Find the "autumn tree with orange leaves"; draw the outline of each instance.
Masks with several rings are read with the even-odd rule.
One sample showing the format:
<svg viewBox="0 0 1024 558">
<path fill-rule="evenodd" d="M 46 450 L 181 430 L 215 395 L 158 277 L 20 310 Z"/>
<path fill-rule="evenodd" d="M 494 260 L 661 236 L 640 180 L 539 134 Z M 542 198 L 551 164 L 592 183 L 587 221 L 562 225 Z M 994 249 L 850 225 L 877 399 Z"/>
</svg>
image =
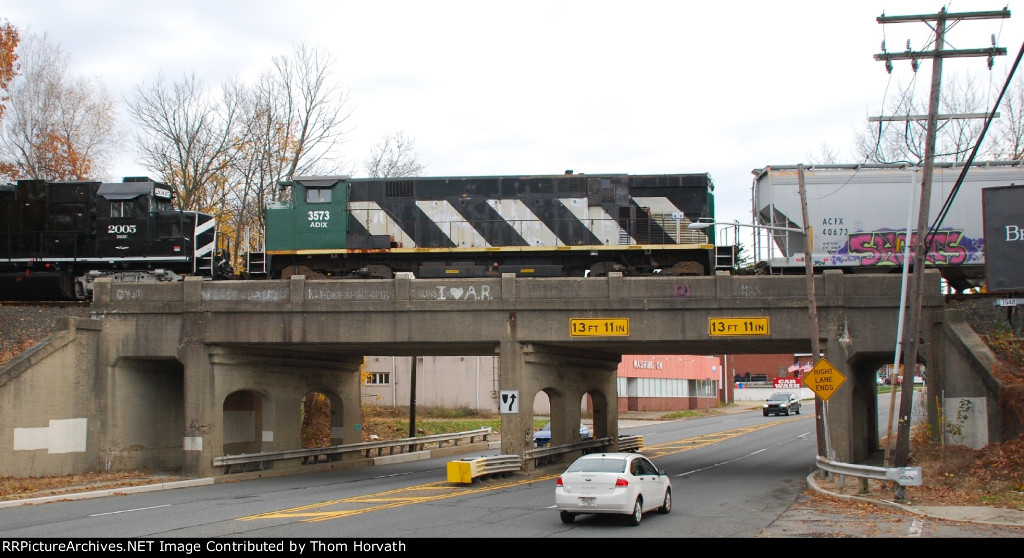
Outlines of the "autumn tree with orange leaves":
<svg viewBox="0 0 1024 558">
<path fill-rule="evenodd" d="M 103 179 L 104 170 L 117 148 L 115 104 L 103 85 L 83 78 L 74 78 L 69 69 L 69 56 L 45 35 L 28 34 L 18 40 L 12 55 L 12 69 L 6 89 L 0 143 L 0 161 L 6 179 L 84 180 Z"/>
<path fill-rule="evenodd" d="M 18 73 L 19 69 L 17 47 L 20 41 L 20 33 L 6 20 L 0 27 L 0 121 L 2 121 L 6 105 L 10 98 L 8 88 L 12 80 Z M 0 175 L 8 176 L 12 175 L 14 170 L 13 166 L 4 161 L 0 161 Z"/>
</svg>

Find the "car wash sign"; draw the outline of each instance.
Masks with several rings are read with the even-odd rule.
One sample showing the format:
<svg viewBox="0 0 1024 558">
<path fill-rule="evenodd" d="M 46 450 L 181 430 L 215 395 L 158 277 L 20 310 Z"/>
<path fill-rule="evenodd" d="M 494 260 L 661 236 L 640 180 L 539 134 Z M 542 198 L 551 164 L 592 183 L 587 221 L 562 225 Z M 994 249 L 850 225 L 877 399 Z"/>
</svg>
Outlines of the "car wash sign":
<svg viewBox="0 0 1024 558">
<path fill-rule="evenodd" d="M 801 380 L 798 378 L 775 378 L 773 381 L 773 389 L 797 389 L 801 388 Z"/>
<path fill-rule="evenodd" d="M 1024 290 L 1024 209 L 1024 186 L 1008 186 L 1004 187 L 982 188 L 982 195 L 987 291 L 992 292 L 1000 292 Z"/>
</svg>

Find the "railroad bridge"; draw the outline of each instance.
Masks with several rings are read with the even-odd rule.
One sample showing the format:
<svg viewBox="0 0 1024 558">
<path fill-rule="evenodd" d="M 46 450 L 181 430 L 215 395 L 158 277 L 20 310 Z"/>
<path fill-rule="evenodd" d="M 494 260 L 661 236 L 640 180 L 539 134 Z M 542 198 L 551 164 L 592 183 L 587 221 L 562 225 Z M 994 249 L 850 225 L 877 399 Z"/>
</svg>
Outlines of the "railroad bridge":
<svg viewBox="0 0 1024 558">
<path fill-rule="evenodd" d="M 361 442 L 360 365 L 364 355 L 431 356 L 499 355 L 501 393 L 511 396 L 502 407 L 501 453 L 521 455 L 532 443 L 533 398 L 541 390 L 549 395 L 555 442 L 569 442 L 579 423 L 581 397 L 589 394 L 594 404 L 594 436 L 617 439 L 616 372 L 622 354 L 743 354 L 810 353 L 808 280 L 801 276 L 624 277 L 614 273 L 602 278 L 518 278 L 510 274 L 495 278 L 461 279 L 326 280 L 206 281 L 194 277 L 178 283 L 130 284 L 97 280 L 90 318 L 68 318 L 62 330 L 0 369 L 0 474 L 44 475 L 101 469 L 180 469 L 188 475 L 218 476 L 212 460 L 225 455 L 300 448 L 301 400 L 313 390 L 328 395 L 332 411 L 332 445 Z M 828 421 L 822 421 L 822 400 L 816 401 L 819 454 L 824 456 L 824 429 L 827 424 L 833 460 L 858 463 L 878 448 L 875 371 L 893 360 L 898 325 L 901 276 L 828 273 L 814 277 L 819 342 L 824 356 L 847 380 L 828 401 Z M 978 337 L 945 309 L 938 272 L 927 271 L 922 317 L 925 338 L 920 359 L 928 365 L 929 384 L 944 390 L 945 398 L 971 398 L 979 412 L 972 429 L 983 441 L 999 432 L 998 393 L 982 380 L 985 364 L 972 354 Z M 710 326 L 722 323 L 753 324 L 748 333 Z M 935 401 L 929 402 L 929 419 L 934 423 Z"/>
</svg>

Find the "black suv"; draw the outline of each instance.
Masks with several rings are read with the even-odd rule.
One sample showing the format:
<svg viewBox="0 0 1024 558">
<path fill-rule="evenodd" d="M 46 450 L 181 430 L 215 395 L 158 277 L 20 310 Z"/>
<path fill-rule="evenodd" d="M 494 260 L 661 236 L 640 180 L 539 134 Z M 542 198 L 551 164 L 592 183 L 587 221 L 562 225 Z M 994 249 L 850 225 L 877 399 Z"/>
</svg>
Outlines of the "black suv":
<svg viewBox="0 0 1024 558">
<path fill-rule="evenodd" d="M 769 397 L 763 405 L 763 415 L 767 416 L 770 414 L 778 415 L 783 414 L 787 415 L 794 414 L 800 414 L 800 400 L 795 394 L 788 392 L 776 392 Z"/>
</svg>

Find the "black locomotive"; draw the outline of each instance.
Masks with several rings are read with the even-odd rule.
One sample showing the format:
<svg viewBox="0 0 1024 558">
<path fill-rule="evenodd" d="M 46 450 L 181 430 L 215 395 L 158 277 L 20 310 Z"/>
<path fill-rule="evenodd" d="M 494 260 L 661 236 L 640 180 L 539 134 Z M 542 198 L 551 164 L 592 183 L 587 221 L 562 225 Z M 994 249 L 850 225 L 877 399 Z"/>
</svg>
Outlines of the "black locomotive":
<svg viewBox="0 0 1024 558">
<path fill-rule="evenodd" d="M 172 206 L 172 191 L 167 185 L 142 177 L 124 179 L 121 183 L 70 181 L 19 180 L 16 184 L 0 184 L 0 300 L 91 299 L 92 282 L 96 277 L 111 276 L 115 281 L 134 282 L 175 281 L 189 274 L 221 279 L 232 277 L 232 270 L 222 251 L 217 249 L 217 228 L 213 216 L 202 212 L 178 210 Z"/>
</svg>

